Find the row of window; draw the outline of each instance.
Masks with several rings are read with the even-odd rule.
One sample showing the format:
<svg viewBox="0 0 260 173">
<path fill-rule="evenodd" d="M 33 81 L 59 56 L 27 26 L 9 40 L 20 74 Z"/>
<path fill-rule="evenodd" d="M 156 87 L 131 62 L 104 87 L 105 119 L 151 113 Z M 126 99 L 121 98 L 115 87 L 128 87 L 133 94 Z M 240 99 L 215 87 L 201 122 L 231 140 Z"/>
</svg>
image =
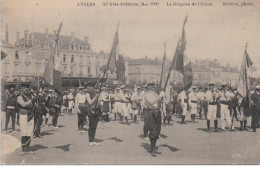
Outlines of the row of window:
<svg viewBox="0 0 260 173">
<path fill-rule="evenodd" d="M 63 62 L 67 62 L 67 55 L 65 54 L 63 54 Z M 74 63 L 74 55 L 71 55 L 71 57 L 70 62 L 73 63 Z M 81 61 L 82 59 L 82 55 L 80 55 Z M 100 57 L 96 56 L 96 60 L 97 59 Z M 90 56 L 87 56 L 87 58 L 90 58 Z M 103 59 L 106 59 L 106 57 L 103 57 Z"/>
</svg>

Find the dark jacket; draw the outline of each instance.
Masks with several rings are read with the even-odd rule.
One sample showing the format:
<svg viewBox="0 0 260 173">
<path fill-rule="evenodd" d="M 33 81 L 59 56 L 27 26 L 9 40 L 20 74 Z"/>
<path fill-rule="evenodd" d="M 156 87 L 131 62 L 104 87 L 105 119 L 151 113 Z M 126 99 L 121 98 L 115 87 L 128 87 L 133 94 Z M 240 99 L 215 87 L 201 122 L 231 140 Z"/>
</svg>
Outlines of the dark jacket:
<svg viewBox="0 0 260 173">
<path fill-rule="evenodd" d="M 62 100 L 60 96 L 51 96 L 49 102 L 49 113 L 52 114 L 58 113 L 60 111 L 61 103 L 62 105 Z"/>
<path fill-rule="evenodd" d="M 253 103 L 252 107 L 255 111 L 260 112 L 260 93 L 258 93 L 254 92 L 251 97 L 251 98 L 253 102 Z"/>
<path fill-rule="evenodd" d="M 3 94 L 2 92 L 1 97 L 1 111 L 6 111 L 7 104 L 7 100 L 8 98 L 7 94 Z"/>
</svg>

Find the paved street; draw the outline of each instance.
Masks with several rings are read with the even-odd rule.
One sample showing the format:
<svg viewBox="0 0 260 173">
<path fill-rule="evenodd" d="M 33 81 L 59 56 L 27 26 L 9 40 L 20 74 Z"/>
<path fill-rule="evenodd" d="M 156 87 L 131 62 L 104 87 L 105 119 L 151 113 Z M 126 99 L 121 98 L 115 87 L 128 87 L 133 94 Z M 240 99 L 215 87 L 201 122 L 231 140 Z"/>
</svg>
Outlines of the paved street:
<svg viewBox="0 0 260 173">
<path fill-rule="evenodd" d="M 43 138 L 32 138 L 31 148 L 35 151 L 35 155 L 20 155 L 20 148 L 8 154 L 2 159 L 2 163 L 7 164 L 255 164 L 260 163 L 260 128 L 257 133 L 253 133 L 251 129 L 242 132 L 238 131 L 239 122 L 235 122 L 236 131 L 232 132 L 206 132 L 206 120 L 195 119 L 199 123 L 191 124 L 189 116 L 187 119 L 188 123 L 185 125 L 179 125 L 180 118 L 174 117 L 173 126 L 162 126 L 161 136 L 157 143 L 162 154 L 152 158 L 149 152 L 150 148 L 149 141 L 143 140 L 143 121 L 140 121 L 139 124 L 129 124 L 131 125 L 122 124 L 118 121 L 112 121 L 108 123 L 99 122 L 96 137 L 97 141 L 101 145 L 92 147 L 88 145 L 88 133 L 78 133 L 77 128 L 77 116 L 74 115 L 70 116 L 59 116 L 58 124 L 61 129 L 53 131 L 51 126 L 42 128 L 42 132 Z M 20 139 L 20 131 L 14 134 L 8 133 L 15 138 Z M 9 142 L 6 137 L 4 141 L 2 136 L 2 141 L 4 144 Z M 4 146 L 7 146 L 2 144 L 2 151 Z M 251 124 L 249 119 L 248 125 Z M 213 121 L 210 125 L 213 126 Z"/>
</svg>

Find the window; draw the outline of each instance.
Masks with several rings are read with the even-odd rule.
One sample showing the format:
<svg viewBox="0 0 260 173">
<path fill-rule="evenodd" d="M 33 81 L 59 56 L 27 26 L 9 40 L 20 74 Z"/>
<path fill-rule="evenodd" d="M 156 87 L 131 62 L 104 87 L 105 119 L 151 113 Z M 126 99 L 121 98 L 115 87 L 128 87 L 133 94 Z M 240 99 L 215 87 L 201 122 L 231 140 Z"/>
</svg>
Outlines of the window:
<svg viewBox="0 0 260 173">
<path fill-rule="evenodd" d="M 82 50 L 82 46 L 80 46 L 79 49 Z"/>
<path fill-rule="evenodd" d="M 66 54 L 64 54 L 63 57 L 63 62 L 66 62 Z"/>
<path fill-rule="evenodd" d="M 71 50 L 74 50 L 74 45 L 72 44 L 71 46 Z"/>
<path fill-rule="evenodd" d="M 91 72 L 91 67 L 88 67 L 88 74 L 92 73 Z"/>
<path fill-rule="evenodd" d="M 88 48 L 87 46 L 87 50 L 90 50 L 89 46 Z"/>
<path fill-rule="evenodd" d="M 71 55 L 71 63 L 74 63 L 74 55 Z"/>
<path fill-rule="evenodd" d="M 17 51 L 15 51 L 15 59 L 18 60 L 19 58 L 19 52 Z"/>
</svg>

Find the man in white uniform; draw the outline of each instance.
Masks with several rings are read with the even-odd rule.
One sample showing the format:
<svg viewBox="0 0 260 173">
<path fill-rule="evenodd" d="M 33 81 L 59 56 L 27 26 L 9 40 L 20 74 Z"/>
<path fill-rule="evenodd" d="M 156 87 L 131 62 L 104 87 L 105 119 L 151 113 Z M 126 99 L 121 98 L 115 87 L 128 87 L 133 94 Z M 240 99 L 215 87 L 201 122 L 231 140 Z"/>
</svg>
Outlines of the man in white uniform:
<svg viewBox="0 0 260 173">
<path fill-rule="evenodd" d="M 74 105 L 74 95 L 73 94 L 74 90 L 72 89 L 70 89 L 70 93 L 68 95 L 68 114 L 71 115 L 72 114 L 72 110 Z"/>
<path fill-rule="evenodd" d="M 79 91 L 76 96 L 75 99 L 75 109 L 77 113 L 78 117 L 78 132 L 85 132 L 83 128 L 84 124 L 85 116 L 86 118 L 87 108 L 85 103 L 86 101 L 86 97 L 84 91 L 84 87 L 79 87 Z"/>
<path fill-rule="evenodd" d="M 216 100 L 218 96 L 216 92 L 214 90 L 214 84 L 215 83 L 211 82 L 209 84 L 209 89 L 206 91 L 205 96 L 205 101 L 207 102 L 208 106 L 207 123 L 207 129 L 210 130 L 210 120 L 214 120 L 215 132 L 217 132 L 218 121 L 217 118 L 217 104 Z"/>
<path fill-rule="evenodd" d="M 195 123 L 195 119 L 197 112 L 197 100 L 198 100 L 195 91 L 196 93 L 196 88 L 197 90 L 196 86 L 192 86 L 191 88 L 192 88 L 191 92 L 189 94 L 189 100 L 188 98 L 190 109 L 191 119 L 191 123 Z"/>
<path fill-rule="evenodd" d="M 233 97 L 233 93 L 232 95 L 227 89 L 227 87 L 226 83 L 223 83 L 222 85 L 222 89 L 220 93 L 219 92 L 220 105 L 221 109 L 220 107 L 221 118 L 220 116 L 221 126 L 222 130 L 225 131 L 225 118 L 226 120 L 228 125 L 231 129 L 232 131 L 234 127 L 233 124 L 231 128 L 231 122 L 230 111 L 228 107 L 232 97 Z"/>
<path fill-rule="evenodd" d="M 185 118 L 187 111 L 187 104 L 188 102 L 186 93 L 184 89 L 182 89 L 178 96 L 178 101 L 179 99 L 182 110 L 181 116 L 182 120 L 181 119 L 181 124 L 186 124 L 185 122 Z"/>
</svg>

